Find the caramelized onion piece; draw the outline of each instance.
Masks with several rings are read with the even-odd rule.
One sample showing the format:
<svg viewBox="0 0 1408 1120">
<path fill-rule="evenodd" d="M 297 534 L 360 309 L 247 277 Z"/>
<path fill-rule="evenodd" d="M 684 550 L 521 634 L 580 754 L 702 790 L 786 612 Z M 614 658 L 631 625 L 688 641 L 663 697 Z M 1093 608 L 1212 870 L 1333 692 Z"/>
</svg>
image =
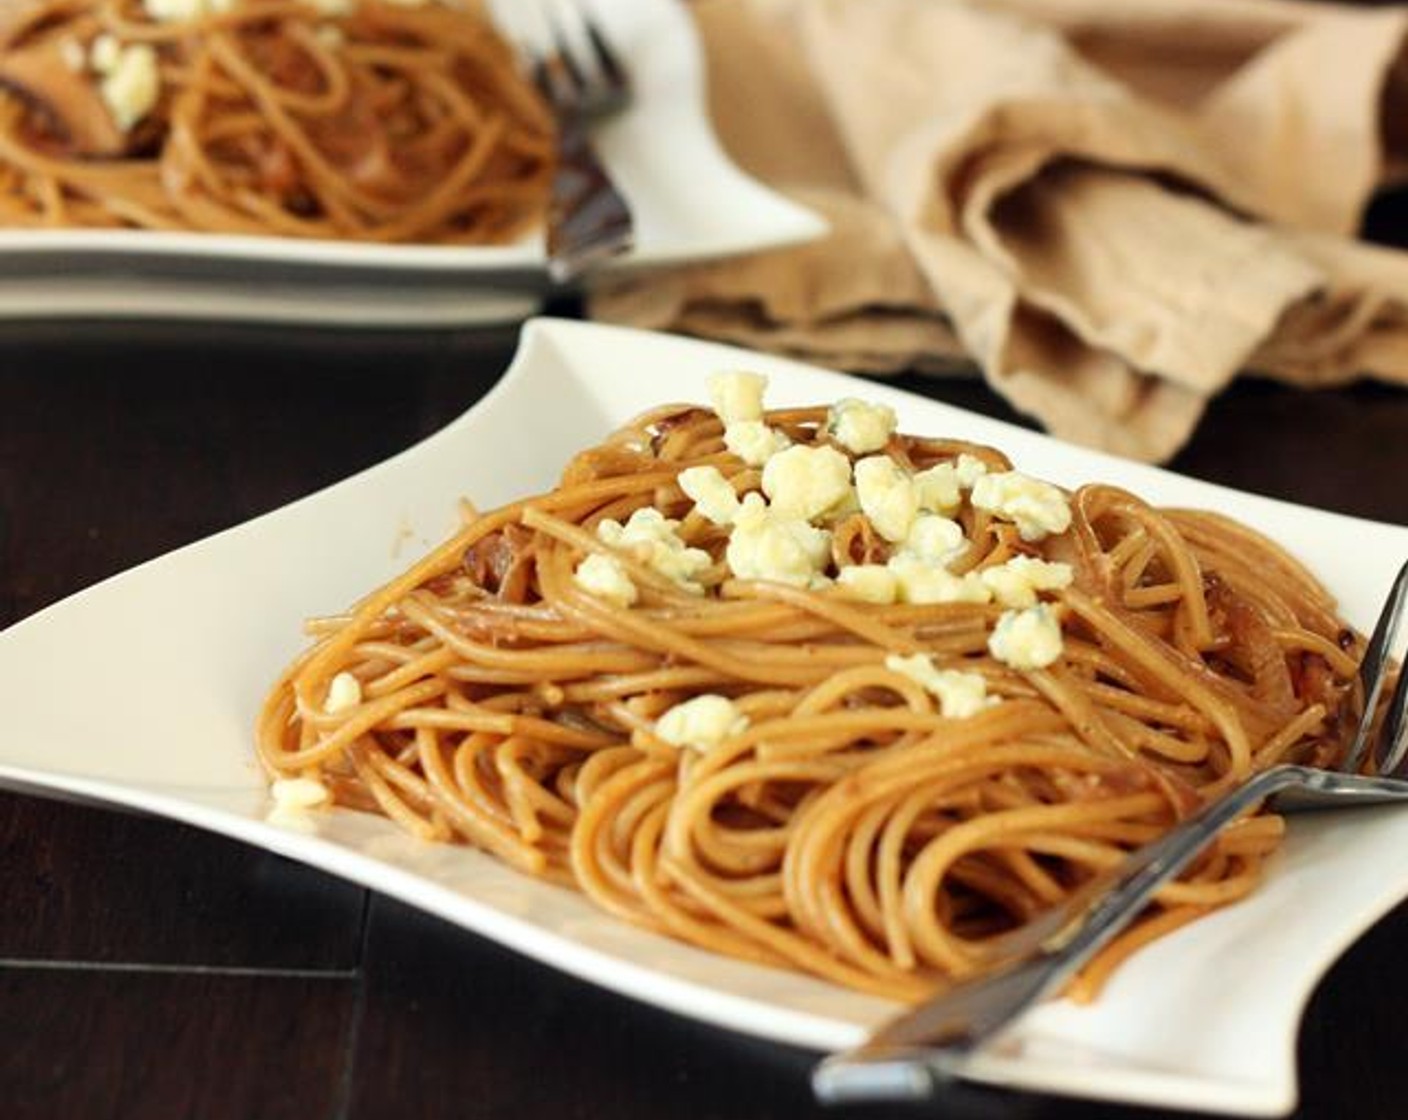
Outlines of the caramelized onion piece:
<svg viewBox="0 0 1408 1120">
<path fill-rule="evenodd" d="M 102 98 L 97 83 L 91 74 L 74 71 L 66 60 L 59 40 L 53 37 L 0 55 L 0 84 L 16 93 L 39 113 L 52 131 L 55 146 L 67 154 L 110 158 L 123 155 L 127 151 L 129 138 L 117 125 Z"/>
</svg>

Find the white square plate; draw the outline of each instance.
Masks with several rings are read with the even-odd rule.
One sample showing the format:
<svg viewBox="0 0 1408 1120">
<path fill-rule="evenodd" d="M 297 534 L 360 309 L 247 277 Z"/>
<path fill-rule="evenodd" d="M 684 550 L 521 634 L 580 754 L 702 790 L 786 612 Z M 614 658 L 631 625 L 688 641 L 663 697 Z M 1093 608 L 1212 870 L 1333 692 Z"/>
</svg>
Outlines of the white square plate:
<svg viewBox="0 0 1408 1120">
<path fill-rule="evenodd" d="M 536 310 L 548 285 L 542 234 L 502 247 L 395 245 L 139 230 L 0 230 L 0 319 L 88 317 L 287 322 L 374 328 L 455 326 L 522 319 Z M 703 60 L 696 27 L 680 0 L 592 0 L 587 4 L 632 76 L 632 105 L 599 128 L 596 145 L 636 217 L 636 248 L 613 267 L 633 268 L 701 260 L 801 243 L 826 233 L 825 220 L 746 175 L 727 157 L 713 131 L 707 108 Z"/>
<path fill-rule="evenodd" d="M 808 977 L 732 961 L 623 925 L 568 890 L 525 878 L 478 851 L 416 843 L 380 818 L 343 811 L 327 814 L 316 836 L 281 830 L 263 819 L 270 806 L 252 748 L 252 725 L 265 690 L 299 648 L 304 617 L 336 612 L 396 573 L 454 528 L 458 499 L 470 495 L 482 509 L 549 487 L 570 455 L 648 406 L 671 400 L 707 401 L 703 378 L 719 368 L 751 367 L 771 375 L 770 402 L 782 406 L 860 395 L 894 405 L 906 431 L 959 436 L 1000 446 L 1025 470 L 1070 485 L 1098 479 L 1121 484 L 1159 503 L 1217 508 L 1279 539 L 1325 579 L 1353 624 L 1368 626 L 1408 546 L 1408 531 L 1235 492 L 1085 450 L 879 385 L 718 345 L 588 324 L 536 319 L 525 327 L 519 353 L 507 375 L 482 402 L 437 434 L 386 462 L 290 506 L 136 568 L 63 601 L 0 634 L 0 678 L 8 683 L 0 779 L 21 788 L 117 803 L 172 817 L 278 852 L 387 893 L 571 973 L 642 1000 L 727 1028 L 819 1049 L 847 1047 L 895 1008 Z M 1159 941 L 1123 967 L 1093 1007 L 1049 1004 L 1027 1017 L 1002 1045 L 974 1060 L 972 1076 L 996 1084 L 1133 1102 L 1267 1115 L 1289 1112 L 1296 1097 L 1294 1045 L 1301 1010 L 1318 977 L 1343 949 L 1408 891 L 1408 813 L 1372 809 L 1293 820 L 1288 841 L 1255 896 Z"/>
</svg>

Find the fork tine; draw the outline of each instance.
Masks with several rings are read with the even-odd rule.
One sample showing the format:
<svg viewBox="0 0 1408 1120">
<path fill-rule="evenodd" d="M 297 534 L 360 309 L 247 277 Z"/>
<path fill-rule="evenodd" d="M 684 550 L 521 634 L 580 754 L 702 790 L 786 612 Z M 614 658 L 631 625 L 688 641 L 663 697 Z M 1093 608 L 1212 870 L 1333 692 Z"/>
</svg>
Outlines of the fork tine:
<svg viewBox="0 0 1408 1120">
<path fill-rule="evenodd" d="M 1396 776 L 1408 752 L 1408 728 L 1405 724 L 1405 716 L 1408 712 L 1408 673 L 1402 672 L 1401 667 L 1380 733 L 1376 752 L 1378 756 L 1376 768 L 1380 774 Z"/>
<path fill-rule="evenodd" d="M 623 92 L 629 89 L 629 79 L 618 57 L 605 38 L 598 24 L 589 14 L 583 13 L 583 21 L 586 33 L 594 55 L 601 72 L 611 87 L 618 92 Z"/>
<path fill-rule="evenodd" d="M 582 93 L 588 88 L 588 77 L 581 64 L 580 53 L 569 37 L 565 27 L 557 13 L 561 11 L 562 5 L 545 5 L 545 17 L 549 30 L 549 36 L 552 46 L 552 56 L 572 82 L 578 95 Z"/>
<path fill-rule="evenodd" d="M 1387 675 L 1392 643 L 1400 628 L 1408 593 L 1408 563 L 1404 563 L 1396 577 L 1366 649 L 1360 668 L 1360 678 L 1364 687 L 1364 712 L 1349 750 L 1340 769 L 1352 773 L 1360 771 L 1370 740 L 1374 722 L 1373 718 Z M 1408 699 L 1398 697 L 1403 690 L 1401 682 L 1394 699 L 1400 708 Z"/>
<path fill-rule="evenodd" d="M 544 17 L 548 24 L 554 53 L 569 71 L 581 96 L 583 110 L 591 114 L 619 107 L 630 95 L 629 77 L 617 51 L 613 48 L 597 20 L 588 9 L 584 0 L 543 0 Z"/>
<path fill-rule="evenodd" d="M 572 79 L 564 75 L 560 55 L 550 55 L 533 59 L 531 66 L 531 73 L 534 84 L 551 105 L 561 107 L 570 105 L 576 100 L 577 88 Z"/>
<path fill-rule="evenodd" d="M 559 22 L 552 12 L 555 5 L 545 0 L 535 3 L 524 3 L 520 0 L 490 0 L 489 8 L 496 24 L 515 49 L 525 70 L 541 93 L 554 105 L 572 105 L 581 90 L 581 76 Z"/>
</svg>

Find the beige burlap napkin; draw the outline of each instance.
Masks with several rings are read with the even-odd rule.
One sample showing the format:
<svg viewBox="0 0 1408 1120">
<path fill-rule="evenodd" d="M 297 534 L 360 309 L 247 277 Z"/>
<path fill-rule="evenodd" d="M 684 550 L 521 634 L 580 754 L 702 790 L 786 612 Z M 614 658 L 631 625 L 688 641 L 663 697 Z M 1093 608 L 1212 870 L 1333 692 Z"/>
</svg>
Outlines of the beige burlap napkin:
<svg viewBox="0 0 1408 1120">
<path fill-rule="evenodd" d="M 1352 240 L 1373 191 L 1402 173 L 1408 122 L 1408 8 L 1369 9 L 1274 0 L 702 0 L 693 7 L 706 43 L 712 112 L 724 144 L 745 169 L 828 217 L 831 236 L 809 245 L 609 281 L 593 293 L 589 307 L 597 318 L 726 339 L 863 372 L 979 367 L 997 391 L 1059 436 L 1142 459 L 1165 460 L 1186 441 L 1209 399 L 1245 368 L 1310 386 L 1369 376 L 1408 383 L 1408 256 Z"/>
</svg>

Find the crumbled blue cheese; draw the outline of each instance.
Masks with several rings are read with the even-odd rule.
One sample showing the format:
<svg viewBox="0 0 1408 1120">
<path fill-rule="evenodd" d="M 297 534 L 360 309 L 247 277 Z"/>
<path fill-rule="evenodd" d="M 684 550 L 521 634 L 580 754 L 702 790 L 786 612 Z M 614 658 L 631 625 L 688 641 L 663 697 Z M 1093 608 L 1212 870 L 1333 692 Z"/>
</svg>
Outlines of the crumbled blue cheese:
<svg viewBox="0 0 1408 1120">
<path fill-rule="evenodd" d="M 739 501 L 732 485 L 717 467 L 707 465 L 687 468 L 676 477 L 681 490 L 694 502 L 695 511 L 715 525 L 728 525 L 732 523 L 739 509 Z"/>
<path fill-rule="evenodd" d="M 718 372 L 708 378 L 706 384 L 716 413 L 726 426 L 739 421 L 761 421 L 764 415 L 763 401 L 767 380 L 763 375 L 745 371 Z"/>
<path fill-rule="evenodd" d="M 354 708 L 362 702 L 363 695 L 359 679 L 352 672 L 342 671 L 332 676 L 323 705 L 325 713 L 334 714 Z"/>
<path fill-rule="evenodd" d="M 957 522 L 936 514 L 924 513 L 917 516 L 903 542 L 903 551 L 931 564 L 945 567 L 967 551 L 968 543 L 962 526 Z"/>
<path fill-rule="evenodd" d="M 959 509 L 962 503 L 962 496 L 957 473 L 952 463 L 942 463 L 917 473 L 912 477 L 920 509 L 943 515 L 951 515 Z"/>
<path fill-rule="evenodd" d="M 883 450 L 896 429 L 898 419 L 893 409 L 886 405 L 866 402 L 853 398 L 843 398 L 835 403 L 828 411 L 827 429 L 836 440 L 854 454 L 863 455 Z"/>
<path fill-rule="evenodd" d="M 277 827 L 302 834 L 317 834 L 318 822 L 313 811 L 330 806 L 332 802 L 331 792 L 323 783 L 312 777 L 278 778 L 271 783 L 270 792 L 273 804 L 265 816 L 267 822 Z"/>
<path fill-rule="evenodd" d="M 988 647 L 994 657 L 1015 669 L 1025 671 L 1043 668 L 1055 662 L 1061 655 L 1063 644 L 1061 628 L 1055 615 L 1047 604 L 1041 603 L 1032 607 L 1004 612 L 989 638 Z"/>
<path fill-rule="evenodd" d="M 970 717 L 999 702 L 999 698 L 987 695 L 986 679 L 979 673 L 959 670 L 940 670 L 935 666 L 931 657 L 924 654 L 916 654 L 908 657 L 892 654 L 886 657 L 885 666 L 892 671 L 908 677 L 938 699 L 940 704 L 940 714 L 946 718 L 961 719 Z"/>
<path fill-rule="evenodd" d="M 928 562 L 912 554 L 902 552 L 889 560 L 887 567 L 895 575 L 898 586 L 898 597 L 901 602 L 913 604 L 967 603 L 984 604 L 991 601 L 991 592 L 973 571 L 959 577 L 942 567 Z"/>
<path fill-rule="evenodd" d="M 698 576 L 713 564 L 710 555 L 702 549 L 688 547 L 677 534 L 679 522 L 667 518 L 654 507 L 643 507 L 634 511 L 624 526 L 613 519 L 604 519 L 597 527 L 598 538 L 610 546 L 630 553 L 633 557 L 692 594 L 703 594 L 703 588 L 697 581 Z"/>
<path fill-rule="evenodd" d="M 873 604 L 886 605 L 896 602 L 899 594 L 899 582 L 896 574 L 884 565 L 872 564 L 862 564 L 842 567 L 836 576 L 836 585 L 849 598 Z"/>
<path fill-rule="evenodd" d="M 277 778 L 271 783 L 270 794 L 275 803 L 275 809 L 287 812 L 296 812 L 321 807 L 331 802 L 331 793 L 323 783 L 312 777 Z"/>
<path fill-rule="evenodd" d="M 963 490 L 971 490 L 976 484 L 979 478 L 989 473 L 987 465 L 983 461 L 968 453 L 961 453 L 953 464 L 959 485 Z"/>
<path fill-rule="evenodd" d="M 121 45 L 112 35 L 102 35 L 95 40 L 90 52 L 90 61 L 93 68 L 101 77 L 99 92 L 115 123 L 124 131 L 128 131 L 155 107 L 160 93 L 160 74 L 155 50 L 148 44 Z"/>
<path fill-rule="evenodd" d="M 824 570 L 830 558 L 831 534 L 800 518 L 781 515 L 768 508 L 761 495 L 751 492 L 744 498 L 734 523 L 725 555 L 729 567 L 739 579 L 769 580 L 799 587 L 815 587 L 825 584 Z"/>
<path fill-rule="evenodd" d="M 59 44 L 60 56 L 66 68 L 75 73 L 82 73 L 88 69 L 88 55 L 82 42 L 74 37 L 66 37 Z"/>
<path fill-rule="evenodd" d="M 729 698 L 715 694 L 703 694 L 674 706 L 661 715 L 654 726 L 655 734 L 667 743 L 700 751 L 708 751 L 726 740 L 743 732 L 748 727 L 748 719 Z"/>
<path fill-rule="evenodd" d="M 332 24 L 322 23 L 315 29 L 314 36 L 318 43 L 326 50 L 335 51 L 345 46 L 347 41 L 346 36 L 341 28 Z"/>
<path fill-rule="evenodd" d="M 851 494 L 851 464 L 846 455 L 829 446 L 794 445 L 770 457 L 764 466 L 761 485 L 770 502 L 770 507 L 774 515 L 810 521 L 841 504 Z"/>
<path fill-rule="evenodd" d="M 791 445 L 791 441 L 782 431 L 770 427 L 760 420 L 737 420 L 726 423 L 724 438 L 726 448 L 750 466 L 762 466 L 774 455 L 784 450 Z"/>
<path fill-rule="evenodd" d="M 1069 586 L 1074 578 L 1072 569 L 1069 564 L 1049 562 L 1026 556 L 1015 556 L 1002 565 L 987 568 L 981 572 L 981 578 L 999 604 L 1011 608 L 1024 608 L 1036 605 L 1038 592 L 1059 590 Z"/>
<path fill-rule="evenodd" d="M 122 44 L 111 34 L 101 34 L 94 39 L 89 49 L 89 62 L 93 70 L 99 73 L 108 73 L 116 67 L 123 50 Z"/>
<path fill-rule="evenodd" d="M 150 18 L 159 22 L 176 22 L 194 20 L 228 11 L 232 8 L 234 0 L 143 0 L 144 9 Z"/>
<path fill-rule="evenodd" d="M 583 558 L 574 571 L 574 581 L 587 592 L 613 606 L 624 609 L 638 602 L 638 590 L 620 561 L 614 557 L 594 553 Z"/>
<path fill-rule="evenodd" d="M 854 466 L 854 478 L 857 497 L 862 511 L 880 536 L 891 542 L 903 542 L 908 534 L 918 513 L 918 497 L 911 477 L 888 455 L 877 455 L 858 460 Z"/>
<path fill-rule="evenodd" d="M 1053 485 L 1015 471 L 984 474 L 975 480 L 970 499 L 974 507 L 991 513 L 996 517 L 1015 523 L 1023 540 L 1038 541 L 1051 534 L 1063 533 L 1069 527 L 1071 518 L 1069 504 L 1064 493 Z"/>
<path fill-rule="evenodd" d="M 939 464 L 915 474 L 914 481 L 921 509 L 951 516 L 961 506 L 963 492 L 972 489 L 978 478 L 987 473 L 987 467 L 982 461 L 966 453 L 961 453 L 956 460 Z"/>
</svg>

